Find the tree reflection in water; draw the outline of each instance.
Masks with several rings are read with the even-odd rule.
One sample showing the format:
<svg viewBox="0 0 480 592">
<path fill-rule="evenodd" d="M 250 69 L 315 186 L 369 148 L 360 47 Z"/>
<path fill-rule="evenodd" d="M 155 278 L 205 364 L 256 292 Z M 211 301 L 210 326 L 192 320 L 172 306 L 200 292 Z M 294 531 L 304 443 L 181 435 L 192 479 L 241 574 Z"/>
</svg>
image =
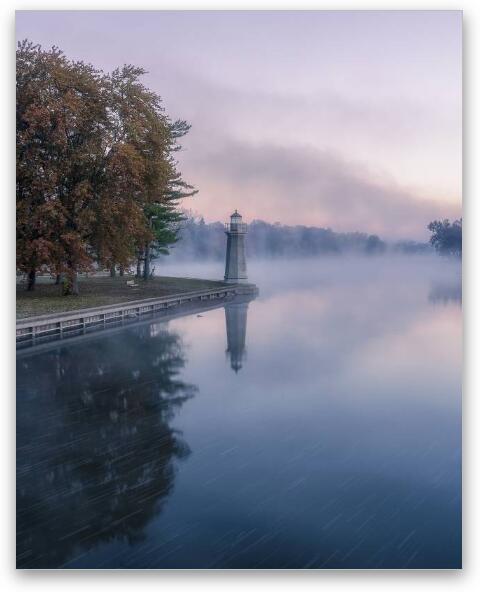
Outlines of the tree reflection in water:
<svg viewBox="0 0 480 592">
<path fill-rule="evenodd" d="M 101 542 L 122 539 L 133 544 L 142 539 L 145 527 L 162 508 L 174 484 L 175 460 L 187 456 L 190 451 L 180 434 L 169 426 L 175 410 L 194 394 L 196 388 L 178 379 L 185 360 L 181 339 L 160 323 L 138 327 L 115 335 L 20 358 L 17 363 L 17 567 L 60 567 Z"/>
<path fill-rule="evenodd" d="M 459 276 L 456 281 L 444 282 L 436 282 L 432 283 L 429 294 L 429 301 L 434 304 L 443 304 L 445 305 L 451 302 L 455 304 L 461 305 L 462 301 L 462 281 Z"/>
</svg>

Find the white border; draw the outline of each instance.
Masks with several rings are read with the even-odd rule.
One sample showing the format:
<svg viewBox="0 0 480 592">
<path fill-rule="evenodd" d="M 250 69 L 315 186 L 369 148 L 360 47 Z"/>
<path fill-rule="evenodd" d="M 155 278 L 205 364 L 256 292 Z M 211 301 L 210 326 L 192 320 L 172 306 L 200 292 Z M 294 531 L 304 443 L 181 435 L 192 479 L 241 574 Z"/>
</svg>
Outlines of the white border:
<svg viewBox="0 0 480 592">
<path fill-rule="evenodd" d="M 0 167 L 2 184 L 0 224 L 1 250 L 4 266 L 4 277 L 1 295 L 3 310 L 11 310 L 11 322 L 2 328 L 1 375 L 5 386 L 1 395 L 3 428 L 1 434 L 2 475 L 4 479 L 0 488 L 2 519 L 0 583 L 4 590 L 82 590 L 87 586 L 93 592 L 112 586 L 117 590 L 130 590 L 137 581 L 146 589 L 157 590 L 159 586 L 173 586 L 176 592 L 193 588 L 197 591 L 260 589 L 265 592 L 296 589 L 377 590 L 386 591 L 403 589 L 429 591 L 478 589 L 480 582 L 480 554 L 478 546 L 480 494 L 479 481 L 480 443 L 480 391 L 478 354 L 480 285 L 477 271 L 480 265 L 479 172 L 479 121 L 477 113 L 480 102 L 479 83 L 480 1 L 467 0 L 462 3 L 425 0 L 421 2 L 384 2 L 363 3 L 359 1 L 323 3 L 303 0 L 299 3 L 275 1 L 249 2 L 206 2 L 192 0 L 183 2 L 104 0 L 100 2 L 23 1 L 3 0 L 0 5 L 1 25 L 1 70 L 3 77 L 0 98 L 2 117 Z M 464 226 L 465 230 L 464 267 L 465 352 L 464 373 L 464 572 L 408 571 L 386 571 L 227 572 L 110 571 L 56 572 L 15 572 L 15 492 L 14 447 L 15 427 L 14 286 L 14 180 L 15 160 L 14 140 L 14 10 L 121 9 L 247 9 L 397 9 L 464 10 Z"/>
</svg>

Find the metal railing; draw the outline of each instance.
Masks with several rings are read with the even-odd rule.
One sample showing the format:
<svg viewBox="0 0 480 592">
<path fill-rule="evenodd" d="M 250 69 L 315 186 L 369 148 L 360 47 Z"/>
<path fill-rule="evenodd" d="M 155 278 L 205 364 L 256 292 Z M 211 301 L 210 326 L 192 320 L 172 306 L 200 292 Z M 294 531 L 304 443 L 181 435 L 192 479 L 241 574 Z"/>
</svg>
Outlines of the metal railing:
<svg viewBox="0 0 480 592">
<path fill-rule="evenodd" d="M 224 224 L 224 226 L 226 231 L 229 232 L 246 233 L 247 231 L 247 224 L 245 223 L 230 223 L 228 222 Z"/>
<path fill-rule="evenodd" d="M 45 339 L 60 338 L 75 334 L 79 331 L 83 333 L 92 328 L 99 328 L 119 322 L 124 322 L 130 319 L 136 319 L 148 313 L 152 314 L 157 312 L 184 304 L 201 301 L 223 299 L 236 294 L 236 286 L 228 286 L 182 293 L 167 297 L 152 298 L 110 305 L 106 305 L 94 308 L 43 315 L 29 318 L 18 319 L 16 323 L 16 335 L 17 347 L 22 345 L 38 343 Z"/>
</svg>

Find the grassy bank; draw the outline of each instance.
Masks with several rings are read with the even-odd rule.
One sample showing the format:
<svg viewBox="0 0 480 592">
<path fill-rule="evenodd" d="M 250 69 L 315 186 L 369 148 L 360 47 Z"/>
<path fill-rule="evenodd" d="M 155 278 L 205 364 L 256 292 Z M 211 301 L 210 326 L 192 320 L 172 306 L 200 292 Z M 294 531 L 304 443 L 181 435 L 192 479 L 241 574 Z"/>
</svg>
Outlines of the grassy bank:
<svg viewBox="0 0 480 592">
<path fill-rule="evenodd" d="M 27 292 L 24 283 L 17 284 L 17 294 L 16 309 L 17 319 L 33 316 L 58 312 L 63 312 L 105 305 L 109 305 L 142 299 L 166 296 L 192 291 L 212 288 L 225 285 L 221 282 L 198 279 L 167 277 L 157 277 L 145 282 L 141 280 L 134 282 L 138 285 L 131 287 L 125 282 L 132 280 L 131 276 L 113 278 L 109 277 L 85 277 L 79 278 L 79 296 L 62 296 L 60 286 L 54 284 L 53 280 L 40 278 L 33 292 Z"/>
</svg>

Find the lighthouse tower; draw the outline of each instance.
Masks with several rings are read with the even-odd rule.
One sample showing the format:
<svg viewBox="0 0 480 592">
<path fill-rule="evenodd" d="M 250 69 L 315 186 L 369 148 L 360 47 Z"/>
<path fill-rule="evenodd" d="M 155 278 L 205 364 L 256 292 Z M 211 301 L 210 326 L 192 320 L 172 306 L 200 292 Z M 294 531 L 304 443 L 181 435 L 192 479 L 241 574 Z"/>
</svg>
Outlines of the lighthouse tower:
<svg viewBox="0 0 480 592">
<path fill-rule="evenodd" d="M 225 224 L 225 232 L 227 236 L 226 266 L 225 271 L 225 281 L 229 283 L 243 283 L 247 282 L 246 258 L 245 251 L 245 237 L 247 230 L 247 225 L 242 222 L 242 216 L 236 211 L 230 216 L 230 222 Z"/>
</svg>

